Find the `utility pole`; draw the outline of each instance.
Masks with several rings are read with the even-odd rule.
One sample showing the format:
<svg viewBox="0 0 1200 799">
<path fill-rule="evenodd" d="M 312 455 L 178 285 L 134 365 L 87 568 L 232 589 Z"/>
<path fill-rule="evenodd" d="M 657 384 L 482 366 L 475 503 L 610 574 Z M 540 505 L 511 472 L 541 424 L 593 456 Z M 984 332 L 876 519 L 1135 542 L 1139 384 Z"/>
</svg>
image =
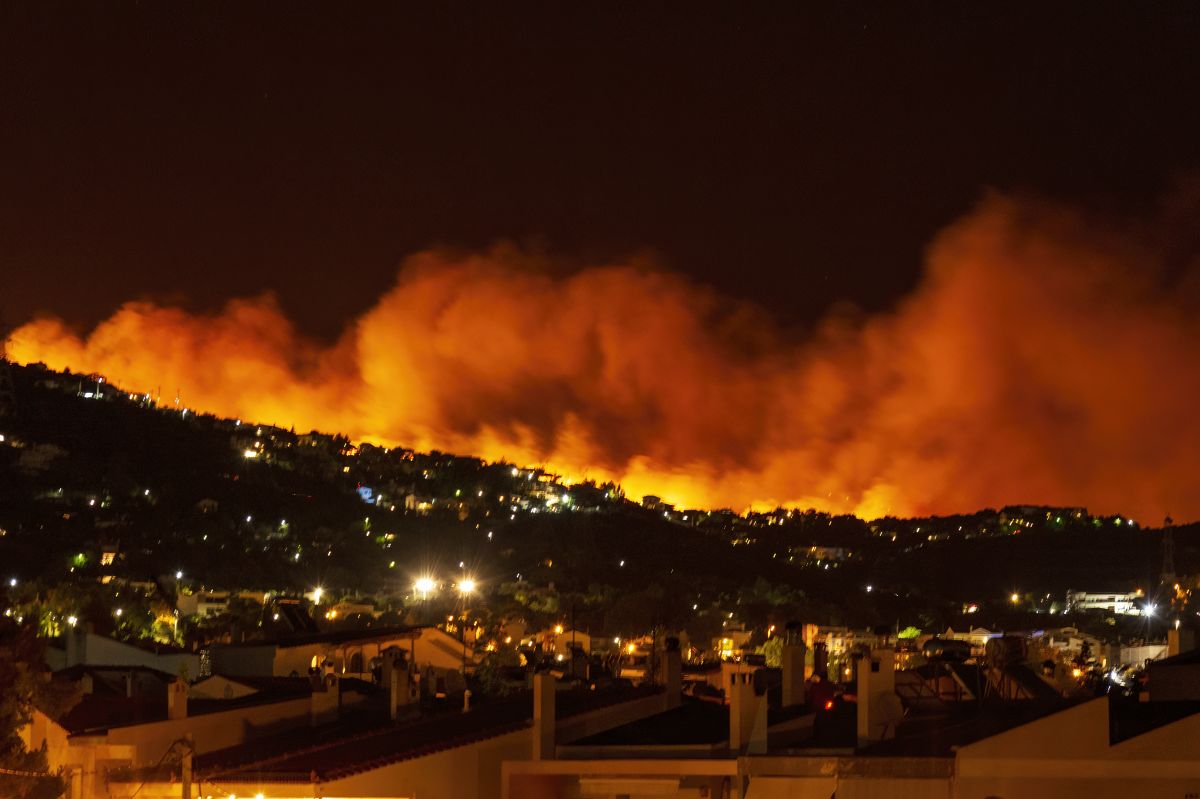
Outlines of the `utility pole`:
<svg viewBox="0 0 1200 799">
<path fill-rule="evenodd" d="M 182 799 L 194 799 L 192 791 L 193 769 L 194 743 L 193 738 L 191 733 L 186 733 L 182 742 L 183 750 L 181 762 L 181 793 Z"/>
</svg>

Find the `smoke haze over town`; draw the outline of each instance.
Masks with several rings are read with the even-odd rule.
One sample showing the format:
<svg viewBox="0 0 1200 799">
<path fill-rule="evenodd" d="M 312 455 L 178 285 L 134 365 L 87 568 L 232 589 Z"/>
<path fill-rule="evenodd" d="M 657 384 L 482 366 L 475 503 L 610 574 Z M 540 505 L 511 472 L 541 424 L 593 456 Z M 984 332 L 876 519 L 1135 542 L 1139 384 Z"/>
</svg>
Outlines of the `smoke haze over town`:
<svg viewBox="0 0 1200 799">
<path fill-rule="evenodd" d="M 958 512 L 1013 502 L 1078 505 L 1156 523 L 1166 516 L 1199 519 L 1200 423 L 1192 405 L 1200 389 L 1197 272 L 1175 231 L 1184 201 L 1172 197 L 1152 222 L 1134 222 L 1030 197 L 988 192 L 970 213 L 947 226 L 928 246 L 923 278 L 893 309 L 871 314 L 840 306 L 803 334 L 784 327 L 771 313 L 660 267 L 649 254 L 580 266 L 503 242 L 483 251 L 429 250 L 406 259 L 393 286 L 331 346 L 300 333 L 270 294 L 233 299 L 217 314 L 192 313 L 169 304 L 133 299 L 91 331 L 76 331 L 69 320 L 41 317 L 15 330 L 9 349 L 16 360 L 103 374 L 128 390 L 147 391 L 195 410 L 294 427 L 344 433 L 356 439 L 546 465 L 573 478 L 617 479 L 632 496 L 650 492 L 685 506 L 745 508 L 784 505 L 876 516 Z"/>
</svg>

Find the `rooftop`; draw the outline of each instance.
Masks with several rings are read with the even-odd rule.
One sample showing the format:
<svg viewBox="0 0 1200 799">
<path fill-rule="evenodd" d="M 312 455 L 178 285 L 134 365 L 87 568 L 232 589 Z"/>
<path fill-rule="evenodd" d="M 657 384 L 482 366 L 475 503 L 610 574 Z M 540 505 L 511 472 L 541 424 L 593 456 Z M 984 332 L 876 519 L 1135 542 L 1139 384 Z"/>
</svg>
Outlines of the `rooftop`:
<svg viewBox="0 0 1200 799">
<path fill-rule="evenodd" d="M 729 737 L 729 708 L 722 704 L 684 697 L 681 706 L 572 742 L 575 746 L 642 746 L 673 745 L 677 746 L 716 745 L 726 742 Z"/>
<path fill-rule="evenodd" d="M 109 682 L 100 690 L 84 694 L 80 701 L 55 720 L 72 735 L 89 734 L 102 734 L 110 729 L 166 720 L 167 716 L 165 682 L 162 694 L 154 696 L 126 696 L 124 690 Z M 238 708 L 304 698 L 311 694 L 313 688 L 306 678 L 277 678 L 269 683 L 263 682 L 256 692 L 239 698 L 223 699 L 191 698 L 188 703 L 188 716 L 192 717 L 231 710 Z M 344 680 L 340 690 L 358 690 L 360 683 L 356 680 Z M 91 667 L 75 667 L 71 670 L 90 671 Z M 139 672 L 136 668 L 115 670 L 123 672 Z M 139 670 L 157 675 L 153 670 Z"/>
<path fill-rule="evenodd" d="M 355 630 L 346 630 L 318 633 L 307 633 L 288 635 L 270 639 L 265 639 L 225 645 L 228 648 L 267 646 L 275 646 L 281 648 L 295 647 L 321 643 L 330 644 L 384 640 L 403 637 L 418 638 L 426 626 L 404 626 L 398 627 L 367 628 Z"/>
<path fill-rule="evenodd" d="M 203 755 L 196 760 L 196 774 L 208 778 L 234 778 L 308 781 L 313 773 L 327 781 L 505 734 L 531 725 L 533 700 L 527 691 L 516 695 L 477 706 L 467 713 L 451 710 L 400 722 L 366 717 L 313 730 L 308 729 Z M 616 687 L 595 691 L 580 690 L 560 691 L 556 698 L 556 716 L 561 719 L 653 694 L 657 689 Z"/>
</svg>

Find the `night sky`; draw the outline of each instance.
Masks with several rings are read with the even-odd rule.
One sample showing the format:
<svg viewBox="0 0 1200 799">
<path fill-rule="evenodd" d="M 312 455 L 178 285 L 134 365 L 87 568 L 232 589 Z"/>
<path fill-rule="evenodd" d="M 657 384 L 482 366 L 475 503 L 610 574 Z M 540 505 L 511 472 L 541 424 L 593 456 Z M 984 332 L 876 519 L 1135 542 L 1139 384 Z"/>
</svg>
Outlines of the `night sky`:
<svg viewBox="0 0 1200 799">
<path fill-rule="evenodd" d="M 401 4 L 59 4 L 5 3 L 0 15 L 0 305 L 11 322 L 49 311 L 79 326 L 92 325 L 130 298 L 150 297 L 205 311 L 232 297 L 273 290 L 304 331 L 329 338 L 388 288 L 403 257 L 436 244 L 479 249 L 504 238 L 581 264 L 648 250 L 665 265 L 729 294 L 765 304 L 787 325 L 805 328 L 834 303 L 847 299 L 871 311 L 887 307 L 917 283 L 924 248 L 936 231 L 978 203 L 986 188 L 1033 193 L 1139 216 L 1196 169 L 1200 154 L 1198 15 L 1194 3 L 1113 5 L 1085 3 L 1055 18 L 1036 5 L 958 4 L 928 15 L 919 4 L 881 4 L 887 11 L 857 9 L 854 4 L 727 4 L 714 12 L 683 4 L 670 11 L 549 6 L 489 7 Z"/>
</svg>

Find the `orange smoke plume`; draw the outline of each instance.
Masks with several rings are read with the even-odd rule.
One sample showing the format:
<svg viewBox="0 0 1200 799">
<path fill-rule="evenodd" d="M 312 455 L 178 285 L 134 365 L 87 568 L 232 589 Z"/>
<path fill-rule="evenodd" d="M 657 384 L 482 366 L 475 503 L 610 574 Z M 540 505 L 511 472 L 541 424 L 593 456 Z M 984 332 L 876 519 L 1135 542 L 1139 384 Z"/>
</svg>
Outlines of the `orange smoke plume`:
<svg viewBox="0 0 1200 799">
<path fill-rule="evenodd" d="M 1095 512 L 1125 512 L 1152 524 L 1166 513 L 1200 519 L 1200 419 L 1193 407 L 1200 390 L 1200 323 L 1192 311 L 1197 294 L 1187 275 L 1169 279 L 1160 257 L 1136 237 L 1089 225 L 1083 214 L 991 196 L 976 211 L 942 233 L 930 249 L 924 282 L 895 311 L 866 319 L 835 313 L 805 342 L 791 341 L 763 312 L 641 263 L 600 265 L 560 277 L 507 247 L 468 257 L 432 251 L 409 259 L 394 286 L 330 348 L 300 336 L 269 296 L 232 301 L 218 316 L 203 316 L 144 302 L 128 303 L 83 339 L 54 319 L 38 319 L 15 331 L 10 348 L 15 360 L 102 374 L 130 389 L 180 391 L 187 406 L 230 417 L 345 433 L 353 438 L 547 465 L 565 475 L 619 480 L 632 496 L 653 492 L 684 506 L 743 508 L 784 504 L 878 516 L 960 512 L 1012 503 L 1087 505 Z"/>
</svg>

